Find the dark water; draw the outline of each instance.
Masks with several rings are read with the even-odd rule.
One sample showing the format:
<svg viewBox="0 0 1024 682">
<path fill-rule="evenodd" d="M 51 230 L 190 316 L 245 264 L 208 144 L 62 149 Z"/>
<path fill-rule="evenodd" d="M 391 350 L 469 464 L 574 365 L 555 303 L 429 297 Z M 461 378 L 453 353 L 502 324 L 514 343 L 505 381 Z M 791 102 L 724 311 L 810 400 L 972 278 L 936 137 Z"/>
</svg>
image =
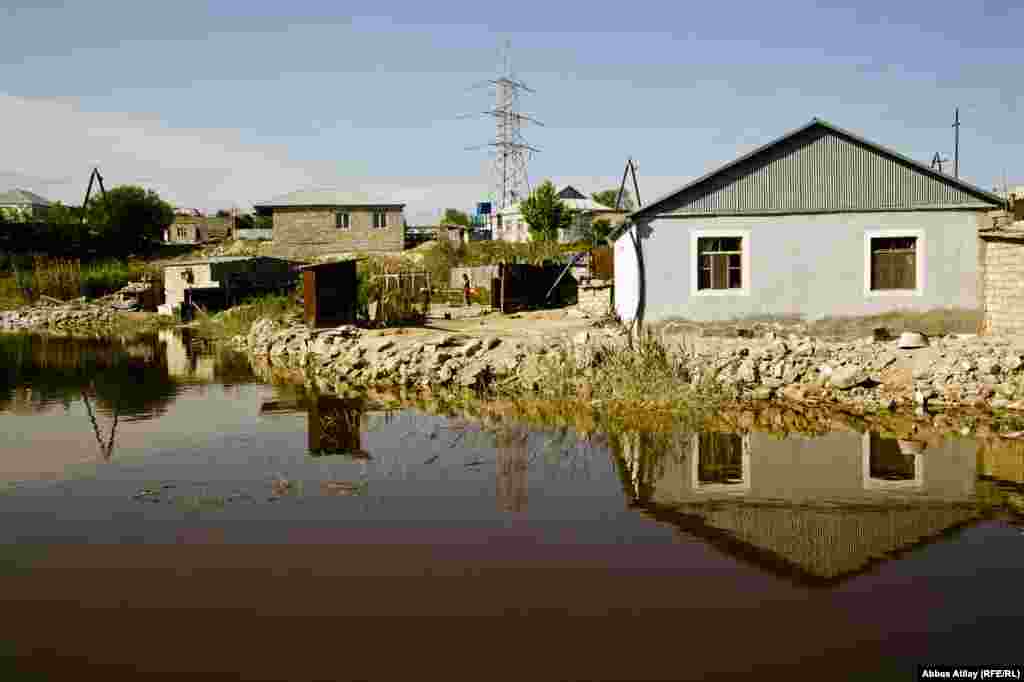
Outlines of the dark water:
<svg viewBox="0 0 1024 682">
<path fill-rule="evenodd" d="M 0 582 L 2 679 L 62 679 L 95 671 L 114 679 L 207 674 L 214 679 L 688 679 L 783 674 L 802 679 L 911 679 L 915 663 L 1020 663 L 1024 541 L 1020 521 L 1022 450 L 992 450 L 964 437 L 927 446 L 849 430 L 812 438 L 765 433 L 626 433 L 578 439 L 572 432 L 432 415 L 262 383 L 237 356 L 205 354 L 177 335 L 126 343 L 0 336 Z"/>
</svg>

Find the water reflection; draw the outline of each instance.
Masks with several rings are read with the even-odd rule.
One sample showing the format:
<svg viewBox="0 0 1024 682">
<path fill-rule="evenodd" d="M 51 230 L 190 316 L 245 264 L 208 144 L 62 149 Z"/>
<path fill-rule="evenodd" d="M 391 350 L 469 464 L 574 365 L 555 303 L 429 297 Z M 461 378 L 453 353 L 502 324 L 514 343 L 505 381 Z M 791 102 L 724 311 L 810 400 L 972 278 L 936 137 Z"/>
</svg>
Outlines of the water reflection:
<svg viewBox="0 0 1024 682">
<path fill-rule="evenodd" d="M 783 439 L 766 431 L 742 433 L 622 434 L 612 450 L 631 504 L 650 517 L 671 524 L 688 537 L 699 538 L 766 569 L 798 579 L 802 583 L 830 585 L 863 572 L 877 562 L 957 529 L 981 517 L 974 485 L 977 479 L 977 445 L 969 440 L 946 440 L 930 448 L 921 443 L 891 439 L 876 433 L 834 432 L 815 438 L 791 437 Z"/>
<path fill-rule="evenodd" d="M 370 459 L 370 453 L 363 449 L 361 433 L 366 429 L 365 419 L 368 415 L 367 401 L 362 398 L 342 398 L 337 396 L 308 393 L 297 387 L 288 388 L 283 387 L 278 391 L 285 396 L 272 400 L 264 400 L 260 406 L 260 415 L 307 413 L 307 451 L 314 456 L 342 455 L 359 459 Z"/>
</svg>

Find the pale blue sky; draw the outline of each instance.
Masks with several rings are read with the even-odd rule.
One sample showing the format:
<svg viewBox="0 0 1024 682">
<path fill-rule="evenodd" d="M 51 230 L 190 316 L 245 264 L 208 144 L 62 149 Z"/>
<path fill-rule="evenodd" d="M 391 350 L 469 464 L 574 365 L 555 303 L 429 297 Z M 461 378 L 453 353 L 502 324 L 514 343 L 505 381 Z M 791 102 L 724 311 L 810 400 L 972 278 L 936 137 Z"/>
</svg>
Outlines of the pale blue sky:
<svg viewBox="0 0 1024 682">
<path fill-rule="evenodd" d="M 581 183 L 585 192 L 600 189 L 620 174 L 627 154 L 639 160 L 642 193 L 658 195 L 818 116 L 924 162 L 938 150 L 952 157 L 952 109 L 961 107 L 961 176 L 989 189 L 1003 178 L 1024 183 L 1023 9 L 1006 0 L 960 3 L 869 1 L 847 9 L 833 2 L 717 3 L 624 2 L 606 9 L 593 2 L 435 3 L 378 1 L 373 3 L 233 1 L 30 3 L 0 0 L 0 150 L 0 186 L 23 185 L 52 198 L 77 201 L 93 163 L 99 163 L 109 184 L 138 181 L 156 188 L 177 204 L 210 208 L 246 204 L 306 186 L 359 186 L 408 200 L 411 222 L 423 222 L 446 205 L 471 206 L 485 190 L 484 154 L 463 149 L 489 139 L 490 123 L 455 118 L 490 105 L 485 91 L 467 92 L 469 85 L 495 75 L 502 43 L 511 40 L 513 69 L 537 92 L 523 102 L 547 127 L 527 130 L 528 140 L 543 150 L 530 165 L 531 182 L 550 177 Z"/>
</svg>

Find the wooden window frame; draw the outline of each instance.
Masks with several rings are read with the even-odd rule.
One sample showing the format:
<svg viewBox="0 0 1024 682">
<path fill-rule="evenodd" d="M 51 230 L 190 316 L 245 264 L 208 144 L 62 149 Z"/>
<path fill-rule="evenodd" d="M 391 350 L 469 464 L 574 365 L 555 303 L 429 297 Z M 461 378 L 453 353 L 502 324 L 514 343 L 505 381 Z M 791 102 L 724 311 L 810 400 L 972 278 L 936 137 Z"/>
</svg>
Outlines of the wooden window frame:
<svg viewBox="0 0 1024 682">
<path fill-rule="evenodd" d="M 690 234 L 690 245 L 689 274 L 691 295 L 695 297 L 716 296 L 749 296 L 751 291 L 751 268 L 750 263 L 752 248 L 751 233 L 749 229 L 693 229 Z M 714 289 L 700 289 L 699 284 L 699 275 L 700 259 L 698 250 L 699 246 L 699 240 L 710 238 L 737 238 L 741 240 L 740 263 L 741 288 Z"/>
<path fill-rule="evenodd" d="M 864 231 L 864 253 L 863 257 L 864 277 L 864 293 L 866 297 L 899 297 L 922 296 L 926 285 L 925 278 L 927 270 L 926 265 L 927 245 L 924 230 L 920 229 L 876 229 Z M 872 246 L 873 240 L 883 238 L 915 238 L 915 289 L 872 289 Z"/>
<path fill-rule="evenodd" d="M 741 455 L 742 475 L 739 483 L 701 483 L 699 478 L 700 462 L 700 433 L 694 433 L 691 439 L 691 460 L 690 471 L 691 489 L 697 493 L 744 495 L 751 490 L 751 442 L 749 433 L 741 434 L 721 434 L 725 435 L 738 435 L 741 443 Z"/>
<path fill-rule="evenodd" d="M 351 214 L 347 211 L 335 211 L 335 229 L 346 231 L 351 230 Z"/>
<path fill-rule="evenodd" d="M 373 229 L 387 229 L 388 225 L 388 211 L 373 211 Z M 379 216 L 381 220 L 378 220 Z"/>
</svg>

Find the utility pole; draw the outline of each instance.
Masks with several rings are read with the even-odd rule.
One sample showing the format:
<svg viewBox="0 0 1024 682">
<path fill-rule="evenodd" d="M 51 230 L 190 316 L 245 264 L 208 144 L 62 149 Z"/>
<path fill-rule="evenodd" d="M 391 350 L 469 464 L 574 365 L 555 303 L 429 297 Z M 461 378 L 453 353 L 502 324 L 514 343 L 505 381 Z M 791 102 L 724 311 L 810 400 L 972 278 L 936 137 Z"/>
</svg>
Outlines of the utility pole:
<svg viewBox="0 0 1024 682">
<path fill-rule="evenodd" d="M 960 126 L 959 115 L 959 110 L 958 106 L 955 110 L 955 119 L 952 125 L 954 129 L 955 133 L 954 166 L 954 177 L 959 178 L 959 130 Z"/>
</svg>

